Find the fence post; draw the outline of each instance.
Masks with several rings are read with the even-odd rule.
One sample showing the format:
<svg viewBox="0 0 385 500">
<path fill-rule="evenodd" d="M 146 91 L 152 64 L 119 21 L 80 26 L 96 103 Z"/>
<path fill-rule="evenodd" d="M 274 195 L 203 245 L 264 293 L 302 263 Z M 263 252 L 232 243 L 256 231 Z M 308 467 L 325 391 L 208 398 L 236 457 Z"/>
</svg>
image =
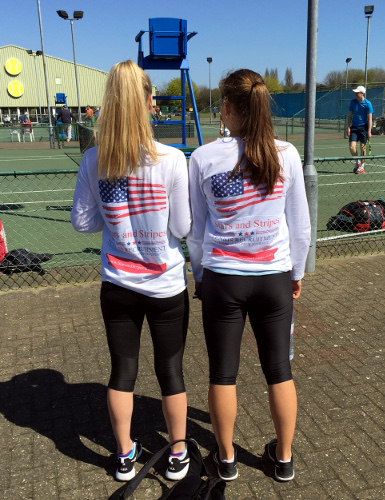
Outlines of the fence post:
<svg viewBox="0 0 385 500">
<path fill-rule="evenodd" d="M 318 0 L 308 0 L 307 48 L 306 77 L 306 111 L 304 157 L 304 165 L 303 169 L 311 223 L 311 241 L 305 267 L 305 272 L 314 272 L 315 268 L 317 225 L 318 195 L 318 185 L 317 172 L 314 165 L 314 143 L 315 121 L 316 85 L 317 38 L 318 20 Z"/>
</svg>

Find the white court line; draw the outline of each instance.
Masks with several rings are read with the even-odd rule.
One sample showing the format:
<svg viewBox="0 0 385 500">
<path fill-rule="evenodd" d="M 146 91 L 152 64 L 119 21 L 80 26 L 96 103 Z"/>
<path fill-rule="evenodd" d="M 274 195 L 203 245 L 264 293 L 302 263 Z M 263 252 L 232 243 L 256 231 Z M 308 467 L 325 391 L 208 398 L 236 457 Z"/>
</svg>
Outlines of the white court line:
<svg viewBox="0 0 385 500">
<path fill-rule="evenodd" d="M 51 207 L 53 204 L 60 203 L 71 203 L 72 205 L 73 199 L 68 199 L 70 200 L 46 200 L 28 201 L 24 201 L 20 204 L 24 205 L 28 205 L 43 204 L 47 205 L 48 203 Z"/>
<path fill-rule="evenodd" d="M 47 193 L 62 192 L 66 191 L 71 192 L 73 192 L 73 189 L 67 188 L 63 188 L 65 189 L 58 189 L 54 190 L 50 189 L 37 191 L 25 191 L 17 192 L 13 191 L 9 192 L 2 192 L 2 195 L 7 194 L 23 195 L 28 194 Z"/>
<path fill-rule="evenodd" d="M 330 173 L 332 174 L 318 174 L 319 177 L 323 179 L 327 177 L 341 177 L 341 175 L 349 175 L 349 173 L 343 174 L 345 173 L 338 173 L 340 174 L 334 173 Z M 353 181 L 353 183 L 359 182 L 360 183 L 374 182 L 378 182 L 378 179 L 374 179 L 364 180 L 361 176 L 357 178 L 357 181 Z M 385 171 L 372 172 L 371 170 L 370 175 L 375 174 L 383 174 L 384 172 Z M 339 184 L 345 184 L 343 182 Z"/>
<path fill-rule="evenodd" d="M 337 236 L 333 236 L 329 237 L 319 238 L 316 240 L 317 242 L 330 240 L 334 240 L 344 238 L 350 238 L 360 236 L 364 237 L 365 236 L 372 234 L 385 232 L 385 229 L 380 230 L 366 231 L 362 232 L 358 232 L 350 234 L 346 234 Z"/>
<path fill-rule="evenodd" d="M 348 185 L 355 184 L 359 185 L 372 183 L 375 182 L 376 182 L 377 184 L 378 180 L 373 180 L 371 181 L 353 181 L 337 183 L 319 184 L 319 187 L 325 187 L 341 185 Z"/>
<path fill-rule="evenodd" d="M 21 158 L 1 159 L 0 157 L 0 162 L 5 162 L 24 161 L 35 161 L 45 159 L 43 160 L 62 159 L 68 158 L 69 157 L 65 155 L 61 155 L 59 156 L 53 156 L 47 157 L 45 156 Z"/>
</svg>

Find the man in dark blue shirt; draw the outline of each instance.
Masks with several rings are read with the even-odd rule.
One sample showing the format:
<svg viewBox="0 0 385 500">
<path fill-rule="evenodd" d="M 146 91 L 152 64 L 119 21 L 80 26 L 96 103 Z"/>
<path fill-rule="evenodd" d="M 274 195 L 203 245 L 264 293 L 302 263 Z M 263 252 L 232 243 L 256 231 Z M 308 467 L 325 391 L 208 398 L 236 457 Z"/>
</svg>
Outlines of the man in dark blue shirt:
<svg viewBox="0 0 385 500">
<path fill-rule="evenodd" d="M 63 107 L 60 111 L 57 116 L 57 120 L 59 123 L 59 121 L 63 123 L 64 134 L 65 133 L 67 137 L 67 142 L 71 141 L 72 135 L 71 118 L 75 119 L 74 115 L 68 110 L 66 105 L 63 105 Z"/>
</svg>

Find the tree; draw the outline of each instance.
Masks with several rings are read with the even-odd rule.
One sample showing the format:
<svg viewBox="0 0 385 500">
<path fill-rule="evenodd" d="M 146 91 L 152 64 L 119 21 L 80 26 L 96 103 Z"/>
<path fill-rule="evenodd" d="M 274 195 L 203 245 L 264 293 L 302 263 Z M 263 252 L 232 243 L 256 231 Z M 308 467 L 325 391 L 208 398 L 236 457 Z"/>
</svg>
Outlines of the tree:
<svg viewBox="0 0 385 500">
<path fill-rule="evenodd" d="M 269 76 L 265 76 L 264 79 L 266 86 L 269 91 L 269 92 L 273 92 L 278 93 L 283 91 L 283 88 L 281 84 L 279 83 L 278 78 Z"/>
<path fill-rule="evenodd" d="M 166 95 L 171 96 L 181 96 L 181 78 L 175 78 L 170 81 L 167 87 Z M 186 81 L 185 88 L 186 104 L 186 108 L 192 107 L 189 89 L 187 82 Z M 193 81 L 192 84 L 195 98 L 197 99 L 199 92 L 199 88 Z M 181 102 L 176 100 L 174 101 L 169 101 L 169 103 L 173 105 L 180 106 Z"/>
<path fill-rule="evenodd" d="M 385 82 L 385 70 L 382 68 L 376 67 L 368 70 L 368 75 L 367 73 L 368 78 L 368 82 L 381 82 L 381 83 Z"/>
<path fill-rule="evenodd" d="M 293 85 L 292 90 L 297 92 L 301 92 L 305 91 L 306 87 L 304 84 L 297 82 Z"/>
<path fill-rule="evenodd" d="M 294 84 L 293 76 L 291 68 L 286 68 L 285 74 L 284 89 L 287 90 L 291 90 Z"/>
<path fill-rule="evenodd" d="M 278 70 L 276 67 L 275 69 L 271 69 L 270 73 L 270 77 L 272 78 L 276 78 L 278 81 Z"/>
<path fill-rule="evenodd" d="M 278 70 L 277 68 L 273 69 L 273 68 L 269 70 L 270 69 L 266 68 L 264 79 L 267 78 L 274 78 L 278 80 Z"/>
<path fill-rule="evenodd" d="M 328 73 L 324 79 L 323 82 L 326 88 L 330 89 L 338 86 L 345 81 L 345 76 L 344 72 L 340 71 L 333 70 Z"/>
<path fill-rule="evenodd" d="M 342 71 L 330 71 L 324 79 L 323 83 L 325 89 L 331 89 L 337 87 L 342 84 L 346 83 L 346 70 Z M 367 82 L 370 83 L 385 82 L 385 69 L 378 67 L 368 69 L 367 76 Z M 348 70 L 348 83 L 353 84 L 359 84 L 363 85 L 365 80 L 365 74 L 364 70 L 352 68 Z"/>
<path fill-rule="evenodd" d="M 363 84 L 365 79 L 365 75 L 364 70 L 358 69 L 350 69 L 348 73 L 348 83 L 352 83 L 356 84 L 359 83 Z M 345 82 L 346 80 L 346 75 L 345 77 Z"/>
<path fill-rule="evenodd" d="M 206 86 L 203 86 L 199 87 L 199 92 L 197 97 L 196 95 L 196 100 L 197 108 L 199 111 L 208 107 L 209 107 L 210 99 L 210 92 L 208 87 Z"/>
</svg>

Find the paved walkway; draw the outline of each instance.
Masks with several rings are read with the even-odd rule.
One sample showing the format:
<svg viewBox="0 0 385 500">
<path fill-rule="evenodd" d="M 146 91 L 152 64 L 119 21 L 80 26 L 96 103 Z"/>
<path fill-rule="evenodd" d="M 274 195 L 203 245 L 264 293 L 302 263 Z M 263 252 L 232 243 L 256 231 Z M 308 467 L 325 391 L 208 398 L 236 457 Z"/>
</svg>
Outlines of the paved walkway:
<svg viewBox="0 0 385 500">
<path fill-rule="evenodd" d="M 289 484 L 280 484 L 272 478 L 272 469 L 264 453 L 264 446 L 274 435 L 268 407 L 266 387 L 261 372 L 254 342 L 249 329 L 245 332 L 238 385 L 239 407 L 235 436 L 239 451 L 239 479 L 226 487 L 226 498 L 233 500 L 244 498 L 321 500 L 331 498 L 341 500 L 384 498 L 385 441 L 384 426 L 384 402 L 385 384 L 384 341 L 385 253 L 374 256 L 318 261 L 316 272 L 305 277 L 302 297 L 295 305 L 295 353 L 293 368 L 299 399 L 299 412 L 294 448 L 296 478 Z M 121 487 L 111 476 L 111 455 L 114 445 L 105 404 L 106 383 L 109 370 L 109 360 L 98 302 L 99 283 L 12 292 L 0 294 L 0 430 L 2 438 L 0 461 L 0 497 L 4 500 L 105 500 L 114 498 Z M 198 300 L 191 300 L 191 320 L 185 359 L 185 369 L 189 403 L 188 432 L 200 443 L 208 468 L 214 472 L 209 452 L 215 446 L 206 404 L 207 365 Z M 165 426 L 161 416 L 159 393 L 153 372 L 151 343 L 147 329 L 143 333 L 139 378 L 136 389 L 134 434 L 141 438 L 145 451 L 139 461 L 138 468 L 165 443 Z M 156 500 L 167 484 L 163 477 L 165 461 L 145 479 L 135 499 Z M 189 272 L 189 288 L 192 296 L 193 279 Z"/>
</svg>

